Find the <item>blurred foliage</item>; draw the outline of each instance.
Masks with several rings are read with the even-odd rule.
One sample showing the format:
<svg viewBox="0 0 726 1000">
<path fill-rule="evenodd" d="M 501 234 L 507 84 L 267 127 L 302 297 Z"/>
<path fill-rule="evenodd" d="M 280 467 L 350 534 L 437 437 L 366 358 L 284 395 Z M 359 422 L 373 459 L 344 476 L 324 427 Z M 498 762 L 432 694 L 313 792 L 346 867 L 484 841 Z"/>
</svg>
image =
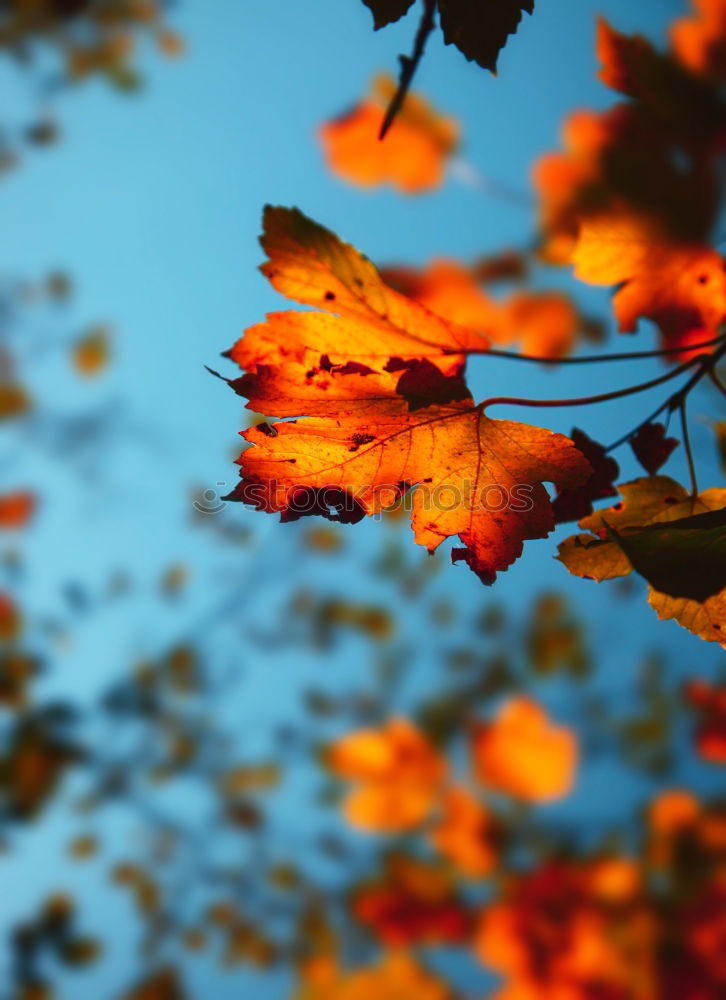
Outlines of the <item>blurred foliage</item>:
<svg viewBox="0 0 726 1000">
<path fill-rule="evenodd" d="M 108 959 L 124 927 L 134 954 L 98 1000 L 207 1000 L 215 987 L 193 987 L 210 969 L 256 975 L 263 994 L 271 972 L 287 972 L 286 995 L 301 1000 L 637 1000 L 721 1000 L 726 994 L 726 673 L 701 657 L 684 666 L 663 654 L 634 658 L 616 691 L 602 675 L 607 633 L 620 623 L 595 621 L 564 593 L 553 589 L 507 605 L 480 593 L 469 603 L 441 580 L 441 559 L 412 552 L 402 539 L 403 507 L 386 512 L 374 542 L 357 549 L 341 525 L 293 525 L 283 564 L 274 566 L 277 604 L 249 607 L 250 593 L 261 586 L 268 554 L 239 582 L 221 558 L 207 616 L 191 622 L 185 600 L 199 570 L 187 553 L 187 533 L 202 535 L 223 554 L 254 551 L 256 532 L 210 490 L 196 487 L 179 539 L 183 554 L 157 575 L 142 599 L 172 619 L 171 634 L 92 695 L 64 693 L 59 651 L 111 604 L 140 589 L 131 564 L 92 586 L 71 567 L 51 612 L 34 604 L 24 561 L 24 540 L 55 499 L 43 482 L 16 482 L 12 455 L 0 502 L 0 863 L 27 873 L 24 848 L 40 837 L 51 885 L 8 893 L 0 1000 L 64 1000 Z M 91 376 L 102 379 L 114 360 L 109 326 L 69 322 L 74 282 L 57 270 L 36 282 L 8 278 L 0 284 L 0 419 L 14 449 L 45 450 L 70 469 L 81 455 L 104 464 L 131 420 L 113 401 L 99 411 L 82 409 Z M 132 41 L 149 33 L 170 56 L 180 50 L 158 3 L 31 0 L 0 5 L 0 45 L 27 71 L 55 55 L 64 81 L 99 73 L 123 88 L 136 86 Z M 524 282 L 538 264 L 532 251 L 508 251 L 458 270 L 455 306 L 493 311 L 525 334 L 531 305 L 492 304 L 480 286 Z M 705 0 L 676 33 L 683 57 L 721 72 L 723 3 Z M 542 171 L 544 254 L 556 255 L 571 237 L 571 197 L 582 198 L 580 162 L 562 204 Z M 598 328 L 569 310 L 538 327 L 538 342 L 551 361 Z M 60 410 L 30 386 L 37 365 L 60 353 L 80 410 Z M 281 695 L 272 719 L 247 709 L 247 694 L 261 678 Z M 435 294 L 434 274 L 398 269 L 397 281 L 416 285 L 421 302 Z M 277 654 L 303 675 L 284 701 Z M 668 440 L 652 429 L 640 448 L 649 462 Z M 410 4 L 375 0 L 370 9 L 401 14 Z M 711 421 L 723 465 L 726 419 Z M 35 144 L 53 141 L 53 127 L 33 125 Z M 579 146 L 549 165 L 569 170 Z M 616 473 L 594 485 L 603 498 Z M 612 786 L 601 796 L 603 770 Z"/>
</svg>

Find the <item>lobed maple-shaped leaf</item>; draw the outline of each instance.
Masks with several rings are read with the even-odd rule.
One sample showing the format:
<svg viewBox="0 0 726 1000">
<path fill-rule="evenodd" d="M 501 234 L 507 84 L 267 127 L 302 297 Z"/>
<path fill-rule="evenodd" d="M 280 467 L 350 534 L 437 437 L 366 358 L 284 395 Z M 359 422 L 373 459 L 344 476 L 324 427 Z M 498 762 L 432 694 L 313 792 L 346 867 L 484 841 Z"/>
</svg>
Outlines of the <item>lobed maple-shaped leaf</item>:
<svg viewBox="0 0 726 1000">
<path fill-rule="evenodd" d="M 522 12 L 532 14 L 534 10 L 534 0 L 431 0 L 431 4 L 437 7 L 445 43 L 455 45 L 469 61 L 476 61 L 481 67 L 496 73 L 498 56 L 510 36 L 516 32 L 522 19 Z M 375 30 L 398 20 L 405 15 L 413 4 L 413 0 L 362 0 L 373 14 Z"/>
<path fill-rule="evenodd" d="M 481 335 L 446 321 L 388 287 L 368 260 L 296 211 L 267 209 L 262 243 L 271 258 L 262 268 L 275 287 L 302 302 L 335 310 L 336 315 L 313 313 L 272 314 L 265 324 L 251 328 L 229 354 L 248 372 L 232 384 L 254 410 L 267 416 L 306 418 L 252 428 L 242 435 L 252 446 L 240 456 L 242 482 L 229 497 L 291 520 L 313 513 L 348 523 L 382 512 L 412 490 L 412 525 L 417 542 L 432 552 L 447 538 L 458 536 L 464 547 L 453 551 L 454 561 L 463 560 L 488 584 L 521 554 L 524 539 L 545 537 L 554 527 L 554 515 L 544 481 L 564 488 L 577 486 L 592 474 L 588 461 L 567 437 L 518 423 L 490 419 L 472 400 L 461 376 L 464 353 L 482 347 Z"/>
<path fill-rule="evenodd" d="M 498 56 L 510 36 L 516 32 L 521 21 L 523 12 L 533 14 L 535 0 L 450 0 L 438 0 L 440 20 L 446 44 L 454 44 L 468 60 L 476 62 L 482 67 L 496 73 Z"/>
<path fill-rule="evenodd" d="M 390 129 L 382 141 L 379 136 L 387 108 L 396 90 L 395 82 L 389 76 L 379 76 L 374 81 L 370 95 L 342 116 L 323 125 L 318 132 L 329 169 L 344 181 L 367 189 L 389 184 L 409 195 L 427 193 L 443 183 L 447 161 L 456 150 L 459 138 L 459 126 L 453 118 L 439 114 L 424 97 L 416 93 L 408 93 L 396 118 L 395 128 Z"/>
<path fill-rule="evenodd" d="M 585 483 L 578 487 L 561 490 L 553 501 L 553 506 L 556 522 L 561 523 L 578 520 L 593 511 L 593 501 L 617 495 L 617 491 L 613 485 L 619 474 L 619 467 L 616 461 L 608 455 L 604 446 L 592 439 L 578 428 L 572 428 L 572 441 L 587 459 L 592 467 L 592 474 Z"/>
<path fill-rule="evenodd" d="M 486 349 L 488 342 L 483 335 L 446 320 L 388 286 L 370 261 L 351 246 L 295 209 L 266 207 L 264 215 L 264 231 L 260 241 L 269 258 L 260 269 L 274 287 L 286 297 L 324 312 L 305 313 L 293 312 L 269 314 L 266 323 L 250 328 L 229 353 L 229 357 L 249 372 L 260 365 L 301 364 L 309 368 L 355 364 L 359 373 L 367 366 L 380 372 L 391 357 L 428 360 L 447 375 L 460 371 L 467 351 Z"/>
<path fill-rule="evenodd" d="M 583 221 L 572 258 L 576 277 L 589 284 L 618 287 L 612 302 L 621 332 L 635 333 L 639 318 L 649 319 L 657 324 L 669 346 L 715 337 L 726 314 L 726 272 L 723 259 L 714 251 L 703 245 L 677 243 L 670 240 L 654 220 L 623 211 L 588 218 Z"/>
<path fill-rule="evenodd" d="M 655 475 L 668 459 L 680 442 L 674 438 L 666 437 L 666 427 L 661 423 L 650 422 L 643 425 L 630 439 L 630 444 L 637 460 L 650 475 Z"/>
<path fill-rule="evenodd" d="M 726 589 L 724 549 L 726 542 L 726 489 L 711 489 L 694 498 L 679 484 L 668 477 L 651 476 L 620 486 L 623 502 L 616 507 L 594 513 L 580 522 L 580 528 L 591 533 L 572 536 L 560 544 L 558 557 L 574 575 L 600 581 L 627 575 L 634 569 L 645 577 L 650 583 L 649 601 L 661 619 L 673 618 L 700 637 L 726 645 Z"/>
<path fill-rule="evenodd" d="M 376 30 L 396 21 L 405 15 L 413 4 L 415 0 L 363 0 L 364 4 L 371 10 L 374 20 L 374 26 Z"/>
</svg>

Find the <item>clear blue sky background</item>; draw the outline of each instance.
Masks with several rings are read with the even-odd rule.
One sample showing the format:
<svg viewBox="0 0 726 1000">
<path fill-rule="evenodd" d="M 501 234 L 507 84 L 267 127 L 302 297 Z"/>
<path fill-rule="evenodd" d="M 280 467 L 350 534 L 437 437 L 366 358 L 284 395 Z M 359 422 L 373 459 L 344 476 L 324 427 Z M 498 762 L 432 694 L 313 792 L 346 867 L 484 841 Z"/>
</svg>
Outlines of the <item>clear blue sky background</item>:
<svg viewBox="0 0 726 1000">
<path fill-rule="evenodd" d="M 375 35 L 360 0 L 185 0 L 171 19 L 189 45 L 185 59 L 167 66 L 146 50 L 141 54 L 148 85 L 138 98 L 114 97 L 103 83 L 90 83 L 58 102 L 63 138 L 59 146 L 34 154 L 2 183 L 0 273 L 31 278 L 58 266 L 74 275 L 78 290 L 70 311 L 51 321 L 70 331 L 102 318 L 114 326 L 114 361 L 106 376 L 90 387 L 72 374 L 66 352 L 48 352 L 22 372 L 49 414 L 90 412 L 112 399 L 121 432 L 89 468 L 58 454 L 51 435 L 41 434 L 12 459 L 10 485 L 39 484 L 42 506 L 25 544 L 24 601 L 36 619 L 65 613 L 61 587 L 71 579 L 97 594 L 114 568 L 128 571 L 136 586 L 131 598 L 78 624 L 44 683 L 47 691 L 69 692 L 88 703 L 134 659 L 160 650 L 187 622 L 190 628 L 225 597 L 239 598 L 239 619 L 273 620 L 294 579 L 356 597 L 375 597 L 375 585 L 356 573 L 357 559 L 374 541 L 377 524 L 359 527 L 348 562 L 322 567 L 295 547 L 296 530 L 238 508 L 231 514 L 256 532 L 249 549 L 223 552 L 211 534 L 192 527 L 190 489 L 235 481 L 235 431 L 242 426 L 240 400 L 204 371 L 242 332 L 282 302 L 258 274 L 260 213 L 265 202 L 297 206 L 381 262 L 425 263 L 431 256 L 469 257 L 530 241 L 534 222 L 528 211 L 472 190 L 453 178 L 436 194 L 408 200 L 386 190 L 365 195 L 328 175 L 314 136 L 318 124 L 355 102 L 377 70 L 395 68 L 397 53 L 410 50 L 414 17 Z M 597 11 L 622 30 L 643 30 L 662 43 L 667 22 L 686 8 L 680 0 L 542 0 L 503 54 L 496 80 L 433 37 L 416 83 L 439 107 L 462 120 L 465 159 L 487 176 L 526 191 L 532 160 L 557 146 L 560 123 L 576 107 L 606 107 L 613 98 L 595 79 L 594 30 Z M 650 646 L 666 646 L 683 668 L 717 663 L 719 655 L 672 624 L 659 625 L 644 599 L 624 604 L 604 588 L 573 580 L 553 558 L 555 540 L 528 545 L 524 558 L 496 584 L 495 597 L 522 610 L 546 586 L 568 591 L 587 615 L 595 645 L 604 649 L 603 683 L 617 689 Z M 240 658 L 248 679 L 243 712 L 261 725 L 292 705 L 309 655 L 259 650 L 235 630 L 236 610 L 210 638 L 228 656 Z M 655 364 L 556 373 L 482 362 L 472 367 L 476 394 L 568 395 L 636 382 L 662 370 Z M 57 861 L 40 833 L 2 871 L 3 918 L 26 912 Z M 576 416 L 593 437 L 618 437 L 647 413 L 656 396 Z M 101 1000 L 123 982 L 128 955 L 120 944 L 108 971 L 79 978 L 62 1000 Z M 160 574 L 173 561 L 191 566 L 191 586 L 181 605 L 160 608 L 155 589 Z M 464 607 L 474 607 L 490 597 L 466 568 L 445 567 L 441 587 Z M 575 805 L 585 815 L 614 800 L 611 774 L 594 774 Z M 3 69 L 3 113 L 11 118 L 28 102 L 23 74 Z M 213 978 L 204 997 L 217 1000 L 239 996 L 239 981 Z M 706 461 L 713 450 L 707 427 L 696 424 L 695 448 Z M 244 995 L 282 997 L 285 989 L 277 980 Z M 573 413 L 556 411 L 547 426 L 568 432 Z M 607 293 L 591 291 L 582 300 L 592 309 L 609 306 Z M 625 480 L 638 474 L 628 452 L 620 463 Z M 17 449 L 14 432 L 4 432 L 3 449 Z M 421 629 L 414 605 L 406 626 Z M 78 890 L 97 900 L 91 880 Z M 652 334 L 645 331 L 637 346 L 652 346 Z M 667 470 L 683 477 L 680 457 Z M 342 668 L 355 672 L 355 649 Z"/>
</svg>

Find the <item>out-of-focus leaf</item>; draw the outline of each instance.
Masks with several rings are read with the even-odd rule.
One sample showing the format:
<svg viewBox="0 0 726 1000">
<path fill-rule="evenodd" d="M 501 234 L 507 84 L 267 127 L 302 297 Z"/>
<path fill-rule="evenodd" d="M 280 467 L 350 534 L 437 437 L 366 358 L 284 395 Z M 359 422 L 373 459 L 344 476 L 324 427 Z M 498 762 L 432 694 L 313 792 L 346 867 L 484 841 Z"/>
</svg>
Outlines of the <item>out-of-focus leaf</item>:
<svg viewBox="0 0 726 1000">
<path fill-rule="evenodd" d="M 415 93 L 409 93 L 393 126 L 381 141 L 379 135 L 387 107 L 395 92 L 395 83 L 388 77 L 378 77 L 374 82 L 371 95 L 340 117 L 323 125 L 318 131 L 328 165 L 332 172 L 345 181 L 368 189 L 389 183 L 407 195 L 421 194 L 433 190 L 443 182 L 446 163 L 457 147 L 459 130 L 455 120 L 437 113 L 425 98 Z"/>
</svg>

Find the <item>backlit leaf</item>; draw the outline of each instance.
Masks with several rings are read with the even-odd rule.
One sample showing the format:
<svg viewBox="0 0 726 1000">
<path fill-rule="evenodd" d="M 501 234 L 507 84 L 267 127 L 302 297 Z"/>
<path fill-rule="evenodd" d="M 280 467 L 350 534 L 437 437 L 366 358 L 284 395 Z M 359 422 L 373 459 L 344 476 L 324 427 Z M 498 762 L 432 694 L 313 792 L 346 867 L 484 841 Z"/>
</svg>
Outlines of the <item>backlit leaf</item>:
<svg viewBox="0 0 726 1000">
<path fill-rule="evenodd" d="M 336 310 L 336 317 L 318 313 L 272 314 L 266 324 L 250 329 L 229 355 L 249 372 L 232 386 L 249 399 L 249 408 L 271 416 L 309 418 L 252 428 L 242 435 L 253 446 L 240 457 L 242 481 L 229 497 L 290 520 L 314 513 L 349 524 L 393 506 L 413 486 L 412 523 L 417 543 L 432 553 L 446 538 L 458 536 L 465 548 L 453 550 L 452 559 L 464 561 L 488 584 L 519 556 L 525 539 L 545 537 L 554 527 L 553 509 L 543 483 L 548 480 L 561 488 L 577 486 L 591 474 L 590 464 L 568 438 L 532 426 L 490 419 L 472 401 L 460 374 L 463 352 L 483 342 L 480 335 L 444 320 L 386 286 L 370 262 L 295 211 L 267 210 L 263 244 L 272 258 L 262 269 L 278 289 L 300 301 Z"/>
<path fill-rule="evenodd" d="M 672 243 L 661 231 L 653 220 L 621 213 L 587 219 L 583 222 L 572 258 L 576 277 L 589 284 L 618 287 L 612 301 L 621 332 L 634 333 L 640 318 L 650 319 L 659 326 L 669 346 L 677 346 L 687 337 L 697 333 L 700 340 L 714 338 L 726 313 L 726 273 L 723 260 L 716 252 L 704 246 Z"/>
<path fill-rule="evenodd" d="M 333 173 L 349 183 L 366 188 L 389 184 L 410 195 L 431 191 L 443 182 L 446 163 L 458 145 L 459 128 L 455 120 L 441 115 L 419 94 L 409 92 L 395 121 L 382 141 L 379 136 L 387 108 L 397 88 L 391 78 L 383 76 L 375 79 L 370 95 L 345 114 L 321 127 L 319 134 L 328 166 Z"/>
</svg>

